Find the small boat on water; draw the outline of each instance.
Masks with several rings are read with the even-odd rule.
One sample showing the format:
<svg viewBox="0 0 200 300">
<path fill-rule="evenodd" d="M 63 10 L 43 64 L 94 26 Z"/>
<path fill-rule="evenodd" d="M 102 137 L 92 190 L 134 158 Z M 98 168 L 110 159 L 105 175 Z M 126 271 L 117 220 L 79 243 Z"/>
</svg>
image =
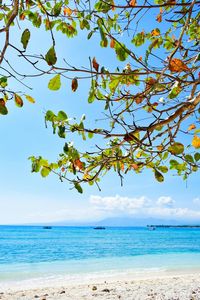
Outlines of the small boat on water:
<svg viewBox="0 0 200 300">
<path fill-rule="evenodd" d="M 52 227 L 50 226 L 43 226 L 43 229 L 52 229 Z"/>
<path fill-rule="evenodd" d="M 105 230 L 107 228 L 100 226 L 96 226 L 98 227 L 94 227 L 93 229 L 98 230 Z"/>
<path fill-rule="evenodd" d="M 156 230 L 156 227 L 154 226 L 148 226 L 148 229 L 151 231 Z"/>
</svg>

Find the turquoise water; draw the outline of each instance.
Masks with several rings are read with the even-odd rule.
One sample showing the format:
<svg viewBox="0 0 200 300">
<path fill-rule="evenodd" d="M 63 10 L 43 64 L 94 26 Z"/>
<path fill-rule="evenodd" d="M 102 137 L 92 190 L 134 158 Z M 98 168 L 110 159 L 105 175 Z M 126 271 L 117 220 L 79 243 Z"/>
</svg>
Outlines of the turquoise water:
<svg viewBox="0 0 200 300">
<path fill-rule="evenodd" d="M 46 230 L 41 227 L 5 226 L 0 226 L 0 281 L 10 280 L 29 279 L 43 276 L 66 275 L 70 275 L 102 272 L 116 272 L 134 270 L 137 272 L 149 270 L 170 270 L 200 268 L 200 229 L 191 229 L 171 228 L 167 229 L 163 228 L 154 231 L 150 231 L 146 228 L 106 228 L 106 230 L 94 230 L 93 228 L 81 227 L 54 227 L 50 230 Z"/>
</svg>

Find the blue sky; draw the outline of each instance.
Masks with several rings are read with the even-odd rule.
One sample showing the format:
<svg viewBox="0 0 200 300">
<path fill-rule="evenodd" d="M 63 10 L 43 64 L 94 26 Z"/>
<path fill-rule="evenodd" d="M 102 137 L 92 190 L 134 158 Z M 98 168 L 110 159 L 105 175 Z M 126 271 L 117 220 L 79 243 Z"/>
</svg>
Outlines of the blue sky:
<svg viewBox="0 0 200 300">
<path fill-rule="evenodd" d="M 80 117 L 85 112 L 89 121 L 102 116 L 101 110 L 97 104 L 91 105 L 87 104 L 88 84 L 80 81 L 76 94 L 71 92 L 70 81 L 63 81 L 62 89 L 57 92 L 52 92 L 47 89 L 48 82 L 51 77 L 33 80 L 30 84 L 34 90 L 27 92 L 36 98 L 36 104 L 25 103 L 22 109 L 15 107 L 14 103 L 9 103 L 9 116 L 0 116 L 1 151 L 0 160 L 0 183 L 1 188 L 0 199 L 0 224 L 14 224 L 50 222 L 55 222 L 64 220 L 71 221 L 89 222 L 110 217 L 124 216 L 143 217 L 151 217 L 184 220 L 191 220 L 200 221 L 200 212 L 199 173 L 193 174 L 188 180 L 187 184 L 180 178 L 171 174 L 167 175 L 164 183 L 156 183 L 152 173 L 147 171 L 137 176 L 134 172 L 124 177 L 124 186 L 120 187 L 120 181 L 116 174 L 110 173 L 101 182 L 101 192 L 95 187 L 84 186 L 84 192 L 81 196 L 74 190 L 70 190 L 70 186 L 66 183 L 61 183 L 53 174 L 44 179 L 37 174 L 32 174 L 30 163 L 27 158 L 31 155 L 41 155 L 51 160 L 55 160 L 57 156 L 62 150 L 64 141 L 52 134 L 51 128 L 46 129 L 44 123 L 44 112 L 49 109 L 56 111 L 63 110 L 70 116 Z M 83 66 L 88 64 L 88 56 L 96 56 L 97 61 L 101 64 L 116 67 L 115 56 L 111 50 L 98 50 L 96 38 L 87 43 L 83 36 L 70 40 L 58 35 L 57 51 L 61 57 L 69 58 L 71 64 Z M 32 36 L 29 47 L 38 52 L 38 48 L 44 55 L 51 46 L 49 38 L 44 40 L 43 34 L 34 30 Z M 26 71 L 26 66 L 17 61 L 16 65 L 18 69 Z M 15 89 L 24 90 L 23 86 L 13 81 L 12 84 Z M 13 38 L 18 45 L 21 37 L 13 31 Z M 83 147 L 86 142 L 76 139 L 76 143 Z M 8 51 L 7 55 L 15 63 L 13 53 Z"/>
</svg>

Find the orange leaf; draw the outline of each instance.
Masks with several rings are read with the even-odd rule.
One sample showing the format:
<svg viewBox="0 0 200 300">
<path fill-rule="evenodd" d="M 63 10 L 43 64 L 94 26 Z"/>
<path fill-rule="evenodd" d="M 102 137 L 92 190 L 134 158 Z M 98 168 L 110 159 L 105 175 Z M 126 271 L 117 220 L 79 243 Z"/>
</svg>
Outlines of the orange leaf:
<svg viewBox="0 0 200 300">
<path fill-rule="evenodd" d="M 75 92 L 77 90 L 78 86 L 78 82 L 77 78 L 75 78 L 72 80 L 71 87 L 72 91 Z"/>
<path fill-rule="evenodd" d="M 80 161 L 80 159 L 76 159 L 74 162 L 74 167 L 79 170 L 83 170 L 84 169 L 84 165 L 83 162 Z"/>
<path fill-rule="evenodd" d="M 115 47 L 115 40 L 113 39 L 111 39 L 110 43 L 110 47 L 113 48 Z"/>
<path fill-rule="evenodd" d="M 131 167 L 135 170 L 137 170 L 139 168 L 137 164 L 132 164 Z"/>
<path fill-rule="evenodd" d="M 116 10 L 115 9 L 115 5 L 114 0 L 112 2 L 112 11 Z"/>
<path fill-rule="evenodd" d="M 172 72 L 177 72 L 188 71 L 189 69 L 185 63 L 181 60 L 177 58 L 172 58 L 169 63 L 169 70 Z"/>
<path fill-rule="evenodd" d="M 160 23 L 161 21 L 162 23 L 162 15 L 163 14 L 159 13 L 156 18 L 156 21 Z"/>
<path fill-rule="evenodd" d="M 0 104 L 1 106 L 5 106 L 5 102 L 3 98 L 0 99 Z"/>
<path fill-rule="evenodd" d="M 157 83 L 157 80 L 155 78 L 151 77 L 149 77 L 146 81 L 147 87 L 150 86 L 155 85 L 153 84 Z"/>
<path fill-rule="evenodd" d="M 197 149 L 200 148 L 200 137 L 199 137 L 195 135 L 193 138 L 192 142 L 192 146 Z"/>
<path fill-rule="evenodd" d="M 95 57 L 94 57 L 92 61 L 92 65 L 94 69 L 98 72 L 99 68 L 99 65 L 96 60 Z"/>
<path fill-rule="evenodd" d="M 63 9 L 64 15 L 67 16 L 65 15 L 72 16 L 70 15 L 74 12 L 69 8 L 67 7 Z"/>
<path fill-rule="evenodd" d="M 20 16 L 20 20 L 24 20 L 25 18 L 25 14 L 21 13 Z"/>
<path fill-rule="evenodd" d="M 136 0 L 131 0 L 129 3 L 129 5 L 134 7 L 134 6 L 138 5 L 137 4 Z"/>
<path fill-rule="evenodd" d="M 121 163 L 121 171 L 124 171 L 124 163 Z"/>
<path fill-rule="evenodd" d="M 196 129 L 196 128 L 195 124 L 191 124 L 188 128 L 188 131 L 190 131 L 194 129 Z"/>
<path fill-rule="evenodd" d="M 161 151 L 165 148 L 161 145 L 159 145 L 158 147 L 157 145 L 157 150 L 160 151 Z"/>
<path fill-rule="evenodd" d="M 142 97 L 139 97 L 135 99 L 136 104 L 138 104 L 142 103 L 143 99 Z"/>
<path fill-rule="evenodd" d="M 156 28 L 152 30 L 151 33 L 152 36 L 159 36 L 160 34 L 160 32 L 158 28 Z"/>
</svg>

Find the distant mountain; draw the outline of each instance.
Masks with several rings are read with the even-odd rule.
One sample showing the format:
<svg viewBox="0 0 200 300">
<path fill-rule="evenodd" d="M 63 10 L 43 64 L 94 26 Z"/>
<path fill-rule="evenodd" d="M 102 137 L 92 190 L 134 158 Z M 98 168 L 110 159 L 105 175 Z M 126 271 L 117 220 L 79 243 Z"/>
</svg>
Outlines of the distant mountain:
<svg viewBox="0 0 200 300">
<path fill-rule="evenodd" d="M 198 225 L 200 222 L 195 221 L 183 220 L 175 220 L 150 218 L 146 218 L 130 217 L 125 216 L 123 217 L 117 217 L 107 218 L 99 221 L 87 222 L 68 221 L 54 222 L 50 222 L 46 224 L 42 224 L 40 225 L 61 226 L 89 226 L 93 227 L 98 226 L 119 227 L 143 226 L 152 225 Z"/>
<path fill-rule="evenodd" d="M 200 223 L 200 219 L 199 221 L 195 220 L 194 221 L 188 220 L 158 219 L 154 218 L 142 218 L 125 216 L 123 217 L 116 217 L 108 218 L 98 221 L 88 222 L 66 221 L 64 220 L 59 222 L 55 222 L 24 224 L 25 225 L 47 226 L 89 226 L 94 227 L 98 226 L 113 227 L 128 227 L 137 226 L 158 225 L 199 225 Z"/>
<path fill-rule="evenodd" d="M 173 220 L 167 220 L 151 218 L 145 218 L 141 219 L 141 218 L 120 217 L 117 217 L 113 218 L 108 218 L 101 221 L 95 223 L 95 225 L 100 226 L 119 226 L 126 227 L 135 226 L 139 226 L 156 225 L 168 225 L 168 224 L 172 225 L 176 225 L 183 224 L 179 222 L 181 221 Z"/>
</svg>

